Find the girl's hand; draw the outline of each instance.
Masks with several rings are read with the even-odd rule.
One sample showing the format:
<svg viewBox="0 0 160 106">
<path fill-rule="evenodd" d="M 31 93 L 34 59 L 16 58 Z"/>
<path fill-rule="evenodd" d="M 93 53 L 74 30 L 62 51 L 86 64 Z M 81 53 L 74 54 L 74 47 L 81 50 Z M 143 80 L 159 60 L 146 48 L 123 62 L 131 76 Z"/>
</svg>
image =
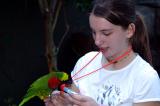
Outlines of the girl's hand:
<svg viewBox="0 0 160 106">
<path fill-rule="evenodd" d="M 56 106 L 50 101 L 50 97 L 49 97 L 44 100 L 45 106 Z"/>
<path fill-rule="evenodd" d="M 47 98 L 44 100 L 45 104 L 45 106 L 73 106 L 73 104 L 70 100 L 72 97 L 69 95 L 63 93 L 65 92 L 59 91 L 55 91 L 53 92 L 52 92 L 51 96 Z M 66 95 L 68 96 L 63 96 Z"/>
<path fill-rule="evenodd" d="M 65 93 L 64 95 L 67 99 L 68 98 L 68 99 L 72 104 L 72 106 L 98 106 L 98 104 L 90 97 L 78 94 L 72 94 L 70 95 Z M 68 97 L 69 95 L 71 97 Z"/>
<path fill-rule="evenodd" d="M 45 106 L 98 106 L 98 104 L 91 98 L 90 97 L 78 94 L 68 94 L 64 92 L 60 91 L 54 91 L 52 94 L 52 96 L 47 98 L 44 102 L 45 102 Z"/>
</svg>

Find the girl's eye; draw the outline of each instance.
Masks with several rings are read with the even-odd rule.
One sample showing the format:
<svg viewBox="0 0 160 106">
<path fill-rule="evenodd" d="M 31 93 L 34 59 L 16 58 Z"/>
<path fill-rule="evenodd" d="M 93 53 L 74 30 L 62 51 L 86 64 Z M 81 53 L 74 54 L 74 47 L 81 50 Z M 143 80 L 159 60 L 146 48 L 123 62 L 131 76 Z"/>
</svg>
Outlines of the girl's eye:
<svg viewBox="0 0 160 106">
<path fill-rule="evenodd" d="M 108 36 L 112 33 L 103 33 L 103 35 Z"/>
</svg>

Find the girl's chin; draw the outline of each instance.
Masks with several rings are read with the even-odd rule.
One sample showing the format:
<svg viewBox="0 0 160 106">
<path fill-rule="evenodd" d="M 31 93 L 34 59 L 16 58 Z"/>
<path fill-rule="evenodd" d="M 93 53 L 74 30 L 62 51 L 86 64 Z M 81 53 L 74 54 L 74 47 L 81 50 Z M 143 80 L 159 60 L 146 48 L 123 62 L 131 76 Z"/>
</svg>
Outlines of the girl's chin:
<svg viewBox="0 0 160 106">
<path fill-rule="evenodd" d="M 103 54 L 105 58 L 109 58 L 112 57 L 110 53 L 105 51 L 102 51 L 102 55 Z"/>
</svg>

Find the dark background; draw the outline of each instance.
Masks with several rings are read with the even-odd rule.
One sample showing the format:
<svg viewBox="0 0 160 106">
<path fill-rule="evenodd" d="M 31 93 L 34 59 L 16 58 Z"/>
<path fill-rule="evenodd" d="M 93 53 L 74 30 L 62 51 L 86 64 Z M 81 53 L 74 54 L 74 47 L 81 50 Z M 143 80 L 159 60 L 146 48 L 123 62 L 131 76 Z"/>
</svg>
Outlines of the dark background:
<svg viewBox="0 0 160 106">
<path fill-rule="evenodd" d="M 37 0 L 3 0 L 0 4 L 0 105 L 3 106 L 12 106 L 19 103 L 32 81 L 43 75 L 48 72 L 48 70 L 45 55 L 45 44 L 43 18 L 40 12 L 38 2 Z"/>
<path fill-rule="evenodd" d="M 4 0 L 0 2 L 0 106 L 16 106 L 21 100 L 26 91 L 31 83 L 36 79 L 44 74 L 48 73 L 47 61 L 45 55 L 45 43 L 44 20 L 44 16 L 41 14 L 38 2 L 38 0 L 18 0 L 14 1 L 8 0 Z M 88 14 L 85 12 L 83 12 L 76 8 L 73 0 L 68 0 L 69 2 L 63 8 L 60 14 L 54 35 L 55 43 L 59 50 L 57 57 L 57 66 L 59 70 L 66 70 L 69 74 L 72 69 L 74 65 L 78 58 L 88 51 L 93 50 L 92 41 L 88 41 L 91 37 L 89 33 L 88 20 Z M 157 0 L 137 0 L 137 8 L 144 16 L 148 27 L 148 31 L 150 35 L 150 39 L 151 47 L 153 58 L 153 66 L 159 73 L 160 69 L 160 49 L 159 45 L 160 39 L 160 4 Z M 70 27 L 69 31 L 62 44 L 62 45 L 59 44 L 66 29 L 64 19 L 64 9 L 67 14 L 66 17 Z M 25 105 L 27 106 L 43 106 L 43 102 L 36 98 L 35 98 Z"/>
</svg>

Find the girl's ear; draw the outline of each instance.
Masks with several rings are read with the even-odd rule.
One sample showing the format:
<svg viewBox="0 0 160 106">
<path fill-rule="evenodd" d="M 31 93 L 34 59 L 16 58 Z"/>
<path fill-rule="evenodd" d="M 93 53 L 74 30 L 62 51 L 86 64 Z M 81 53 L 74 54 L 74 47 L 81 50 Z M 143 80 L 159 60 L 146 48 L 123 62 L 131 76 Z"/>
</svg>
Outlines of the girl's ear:
<svg viewBox="0 0 160 106">
<path fill-rule="evenodd" d="M 136 24 L 132 23 L 130 24 L 129 25 L 127 31 L 128 34 L 127 35 L 128 38 L 130 38 L 134 35 L 135 31 L 135 25 Z"/>
</svg>

